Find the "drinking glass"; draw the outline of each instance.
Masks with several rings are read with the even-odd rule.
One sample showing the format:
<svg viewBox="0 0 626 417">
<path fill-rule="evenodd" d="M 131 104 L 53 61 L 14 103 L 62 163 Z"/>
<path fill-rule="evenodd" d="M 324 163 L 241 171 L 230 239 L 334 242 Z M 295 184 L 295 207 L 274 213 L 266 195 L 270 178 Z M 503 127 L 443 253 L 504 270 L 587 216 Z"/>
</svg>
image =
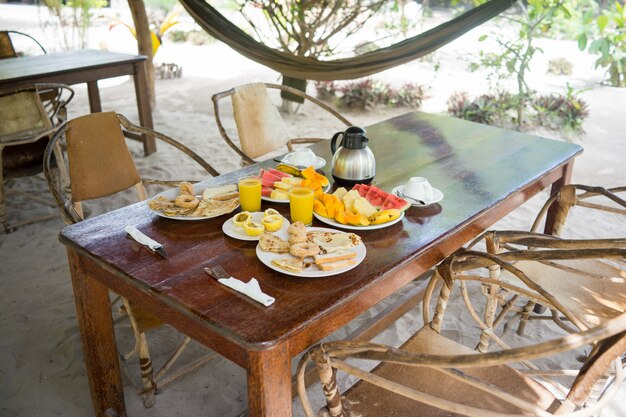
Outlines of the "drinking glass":
<svg viewBox="0 0 626 417">
<path fill-rule="evenodd" d="M 261 207 L 261 199 L 262 183 L 259 178 L 251 177 L 247 177 L 239 180 L 238 185 L 240 202 L 242 210 L 252 212 L 260 211 Z"/>
<path fill-rule="evenodd" d="M 301 221 L 307 226 L 312 223 L 313 215 L 313 210 L 314 194 L 313 189 L 301 187 L 294 187 L 289 190 L 291 222 Z"/>
</svg>

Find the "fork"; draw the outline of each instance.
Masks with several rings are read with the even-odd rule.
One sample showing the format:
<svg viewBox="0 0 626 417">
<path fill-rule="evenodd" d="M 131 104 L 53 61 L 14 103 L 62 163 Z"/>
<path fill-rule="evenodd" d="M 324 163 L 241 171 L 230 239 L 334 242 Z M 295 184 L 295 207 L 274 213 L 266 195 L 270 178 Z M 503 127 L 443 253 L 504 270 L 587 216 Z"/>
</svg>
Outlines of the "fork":
<svg viewBox="0 0 626 417">
<path fill-rule="evenodd" d="M 205 266 L 204 271 L 208 274 L 222 284 L 232 289 L 245 295 L 267 307 L 274 303 L 275 299 L 262 291 L 257 280 L 253 277 L 247 284 L 237 279 L 232 277 L 220 266 L 216 266 L 212 268 Z"/>
<path fill-rule="evenodd" d="M 212 268 L 208 267 L 204 268 L 205 272 L 206 272 L 210 275 L 216 279 L 227 279 L 231 277 L 231 275 L 227 273 L 226 272 L 221 266 L 217 266 Z"/>
</svg>

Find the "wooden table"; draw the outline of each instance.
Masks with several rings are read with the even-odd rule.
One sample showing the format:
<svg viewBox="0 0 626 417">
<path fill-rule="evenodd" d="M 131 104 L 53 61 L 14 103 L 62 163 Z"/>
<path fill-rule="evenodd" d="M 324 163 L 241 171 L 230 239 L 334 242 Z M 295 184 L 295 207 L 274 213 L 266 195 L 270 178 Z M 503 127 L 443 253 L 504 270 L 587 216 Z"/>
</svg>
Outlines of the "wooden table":
<svg viewBox="0 0 626 417">
<path fill-rule="evenodd" d="M 582 151 L 581 147 L 450 118 L 415 112 L 368 127 L 368 136 L 378 164 L 376 185 L 388 191 L 413 176 L 425 176 L 446 195 L 441 203 L 427 208 L 410 208 L 400 223 L 381 230 L 360 232 L 367 249 L 366 260 L 353 270 L 332 278 L 314 279 L 294 278 L 273 271 L 259 262 L 255 255 L 255 243 L 231 239 L 222 233 L 221 226 L 228 216 L 197 222 L 174 221 L 157 217 L 141 202 L 63 229 L 60 240 L 67 246 L 78 316 L 94 408 L 97 416 L 104 416 L 107 408 L 125 416 L 124 400 L 108 297 L 108 288 L 139 304 L 144 308 L 247 370 L 249 416 L 291 416 L 291 359 L 311 345 L 335 331 L 427 270 L 547 186 L 555 188 L 568 181 L 575 156 Z M 257 278 L 263 290 L 277 299 L 273 306 L 266 308 L 220 285 L 206 275 L 202 267 L 220 265 L 240 279 Z M 166 246 L 169 258 L 163 259 L 147 250 L 133 251 L 124 231 L 126 224 L 132 224 Z M 207 183 L 214 185 L 236 182 L 238 178 L 258 172 L 258 165 L 210 179 Z M 318 143 L 312 149 L 330 162 L 329 143 Z M 288 206 L 275 206 L 287 215 Z M 260 166 L 276 164 L 268 161 Z"/>
<path fill-rule="evenodd" d="M 70 85 L 82 83 L 87 83 L 90 109 L 92 113 L 102 111 L 99 90 L 97 84 L 98 80 L 125 75 L 133 75 L 140 124 L 145 127 L 152 128 L 153 123 L 149 99 L 145 65 L 147 60 L 145 56 L 130 55 L 97 50 L 79 50 L 36 56 L 22 57 L 0 60 L 0 89 L 7 90 L 36 83 L 61 83 Z M 151 137 L 143 137 L 145 155 L 148 155 L 156 151 L 155 139 Z"/>
</svg>

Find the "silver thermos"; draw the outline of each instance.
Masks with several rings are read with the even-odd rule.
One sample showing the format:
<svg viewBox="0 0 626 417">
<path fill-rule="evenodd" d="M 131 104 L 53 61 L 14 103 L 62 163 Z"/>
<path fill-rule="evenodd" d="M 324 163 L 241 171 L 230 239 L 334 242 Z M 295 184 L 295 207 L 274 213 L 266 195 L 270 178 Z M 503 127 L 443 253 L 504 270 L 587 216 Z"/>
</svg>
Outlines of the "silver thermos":
<svg viewBox="0 0 626 417">
<path fill-rule="evenodd" d="M 333 155 L 331 165 L 333 179 L 340 185 L 345 185 L 349 186 L 361 183 L 369 183 L 374 179 L 376 166 L 374 155 L 370 148 L 367 146 L 368 138 L 364 136 L 366 132 L 363 128 L 352 126 L 345 131 L 336 133 L 332 138 L 330 144 Z M 337 139 L 342 136 L 341 141 L 337 149 Z"/>
</svg>

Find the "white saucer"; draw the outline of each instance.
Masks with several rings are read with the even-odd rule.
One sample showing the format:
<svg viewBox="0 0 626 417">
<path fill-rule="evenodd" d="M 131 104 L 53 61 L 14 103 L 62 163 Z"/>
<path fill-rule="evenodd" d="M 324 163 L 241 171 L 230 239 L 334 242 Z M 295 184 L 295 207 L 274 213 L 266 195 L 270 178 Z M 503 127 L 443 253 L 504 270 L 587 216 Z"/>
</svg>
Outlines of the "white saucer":
<svg viewBox="0 0 626 417">
<path fill-rule="evenodd" d="M 323 157 L 316 156 L 316 163 L 312 166 L 314 166 L 314 169 L 319 169 L 325 166 L 326 165 L 326 161 Z M 289 161 L 289 156 L 293 153 L 289 153 L 282 158 L 281 162 L 300 168 L 301 167 L 307 167 L 309 166 L 299 165 Z"/>
<path fill-rule="evenodd" d="M 444 197 L 443 192 L 433 187 L 433 199 L 429 201 L 424 201 L 425 204 L 423 205 L 413 202 L 410 198 L 406 200 L 413 205 L 411 206 L 423 207 L 440 202 Z M 405 185 L 395 187 L 392 191 L 392 195 L 393 194 L 401 198 L 403 197 L 398 194 L 403 192 Z"/>
</svg>

